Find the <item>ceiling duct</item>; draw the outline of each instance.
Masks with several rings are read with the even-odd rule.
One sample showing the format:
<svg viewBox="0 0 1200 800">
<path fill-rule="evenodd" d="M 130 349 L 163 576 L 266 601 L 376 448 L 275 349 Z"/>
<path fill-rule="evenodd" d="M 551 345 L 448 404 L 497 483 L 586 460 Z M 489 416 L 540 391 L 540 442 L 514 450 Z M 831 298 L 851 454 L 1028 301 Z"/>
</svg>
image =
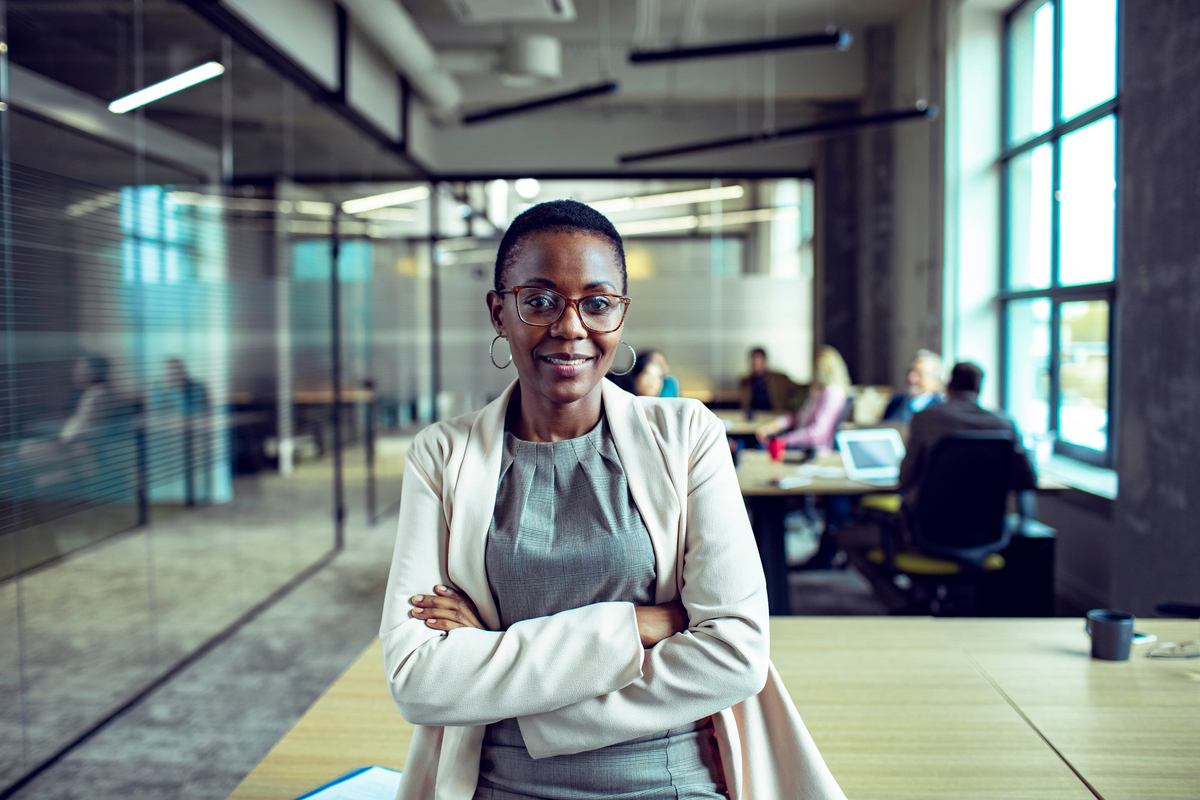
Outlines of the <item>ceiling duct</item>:
<svg viewBox="0 0 1200 800">
<path fill-rule="evenodd" d="M 504 47 L 500 61 L 502 82 L 513 87 L 527 87 L 559 80 L 562 75 L 562 46 L 560 40 L 554 37 L 545 35 L 529 35 L 516 37 Z"/>
<path fill-rule="evenodd" d="M 362 31 L 367 32 L 371 39 L 393 66 L 406 77 L 418 94 L 437 111 L 443 115 L 453 112 L 462 104 L 461 89 L 452 77 L 438 66 L 437 56 L 429 42 L 398 1 L 392 0 L 341 0 L 342 4 Z"/>
<path fill-rule="evenodd" d="M 522 22 L 567 22 L 577 19 L 573 0 L 447 0 L 445 1 L 461 24 L 488 24 Z"/>
</svg>

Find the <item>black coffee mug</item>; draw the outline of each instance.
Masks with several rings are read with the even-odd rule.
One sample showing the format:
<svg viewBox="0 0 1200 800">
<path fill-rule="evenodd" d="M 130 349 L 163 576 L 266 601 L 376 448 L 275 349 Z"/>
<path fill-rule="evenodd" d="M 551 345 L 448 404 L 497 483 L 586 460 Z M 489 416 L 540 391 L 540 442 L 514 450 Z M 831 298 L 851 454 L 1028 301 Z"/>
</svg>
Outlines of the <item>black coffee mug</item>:
<svg viewBox="0 0 1200 800">
<path fill-rule="evenodd" d="M 1086 613 L 1086 626 L 1092 641 L 1091 654 L 1093 658 L 1107 660 L 1120 661 L 1129 659 L 1133 633 L 1134 616 L 1128 613 L 1109 609 L 1092 609 Z"/>
</svg>

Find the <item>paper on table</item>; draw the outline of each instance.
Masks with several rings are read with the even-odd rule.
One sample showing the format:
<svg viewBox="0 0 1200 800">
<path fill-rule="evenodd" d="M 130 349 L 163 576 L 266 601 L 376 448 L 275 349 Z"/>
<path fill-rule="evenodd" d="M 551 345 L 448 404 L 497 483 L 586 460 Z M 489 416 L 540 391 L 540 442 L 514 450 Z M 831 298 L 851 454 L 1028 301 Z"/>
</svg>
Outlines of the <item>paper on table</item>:
<svg viewBox="0 0 1200 800">
<path fill-rule="evenodd" d="M 801 474 L 817 477 L 839 478 L 845 476 L 846 472 L 844 467 L 827 465 L 805 464 L 798 468 Z"/>
<path fill-rule="evenodd" d="M 350 774 L 299 798 L 298 800 L 393 800 L 397 794 L 401 773 L 384 767 L 374 766 Z"/>
</svg>

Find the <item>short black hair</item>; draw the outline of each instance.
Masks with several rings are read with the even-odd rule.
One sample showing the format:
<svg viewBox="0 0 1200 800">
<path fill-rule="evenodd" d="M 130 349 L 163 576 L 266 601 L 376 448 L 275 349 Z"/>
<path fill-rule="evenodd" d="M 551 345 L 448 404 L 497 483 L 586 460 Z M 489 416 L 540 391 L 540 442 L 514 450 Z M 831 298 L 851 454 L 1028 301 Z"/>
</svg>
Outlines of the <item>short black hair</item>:
<svg viewBox="0 0 1200 800">
<path fill-rule="evenodd" d="M 516 217 L 502 238 L 496 258 L 494 277 L 494 289 L 499 292 L 505 288 L 506 272 L 518 256 L 523 239 L 538 233 L 565 231 L 586 233 L 604 238 L 612 245 L 621 272 L 621 294 L 627 293 L 627 273 L 622 239 L 615 227 L 603 214 L 584 204 L 570 199 L 549 201 L 533 206 Z"/>
<path fill-rule="evenodd" d="M 952 370 L 950 380 L 947 386 L 948 391 L 954 392 L 978 394 L 982 385 L 983 371 L 979 366 L 971 362 L 960 362 L 955 364 Z"/>
<path fill-rule="evenodd" d="M 767 354 L 766 350 L 762 347 L 756 347 L 750 350 L 749 355 L 752 357 L 756 355 L 761 355 L 765 359 L 767 358 Z"/>
</svg>

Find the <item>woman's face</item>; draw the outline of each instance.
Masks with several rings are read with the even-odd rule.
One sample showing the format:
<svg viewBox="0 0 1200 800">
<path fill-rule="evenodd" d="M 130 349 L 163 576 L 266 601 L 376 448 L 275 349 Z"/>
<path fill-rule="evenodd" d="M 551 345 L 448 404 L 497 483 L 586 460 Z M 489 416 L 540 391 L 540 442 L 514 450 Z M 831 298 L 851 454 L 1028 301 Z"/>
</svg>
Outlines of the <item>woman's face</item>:
<svg viewBox="0 0 1200 800">
<path fill-rule="evenodd" d="M 523 392 L 533 392 L 556 404 L 572 403 L 598 390 L 600 381 L 609 369 L 621 338 L 621 328 L 608 333 L 597 333 L 586 329 L 574 307 L 568 306 L 556 322 L 546 327 L 527 325 L 518 316 L 515 295 L 489 292 L 488 301 L 493 325 L 497 333 L 508 340 Z M 534 285 L 552 289 L 567 298 L 577 300 L 588 295 L 600 293 L 621 294 L 621 270 L 613 248 L 606 238 L 580 232 L 540 232 L 525 238 L 520 244 L 516 258 L 507 271 L 505 288 Z"/>
</svg>

